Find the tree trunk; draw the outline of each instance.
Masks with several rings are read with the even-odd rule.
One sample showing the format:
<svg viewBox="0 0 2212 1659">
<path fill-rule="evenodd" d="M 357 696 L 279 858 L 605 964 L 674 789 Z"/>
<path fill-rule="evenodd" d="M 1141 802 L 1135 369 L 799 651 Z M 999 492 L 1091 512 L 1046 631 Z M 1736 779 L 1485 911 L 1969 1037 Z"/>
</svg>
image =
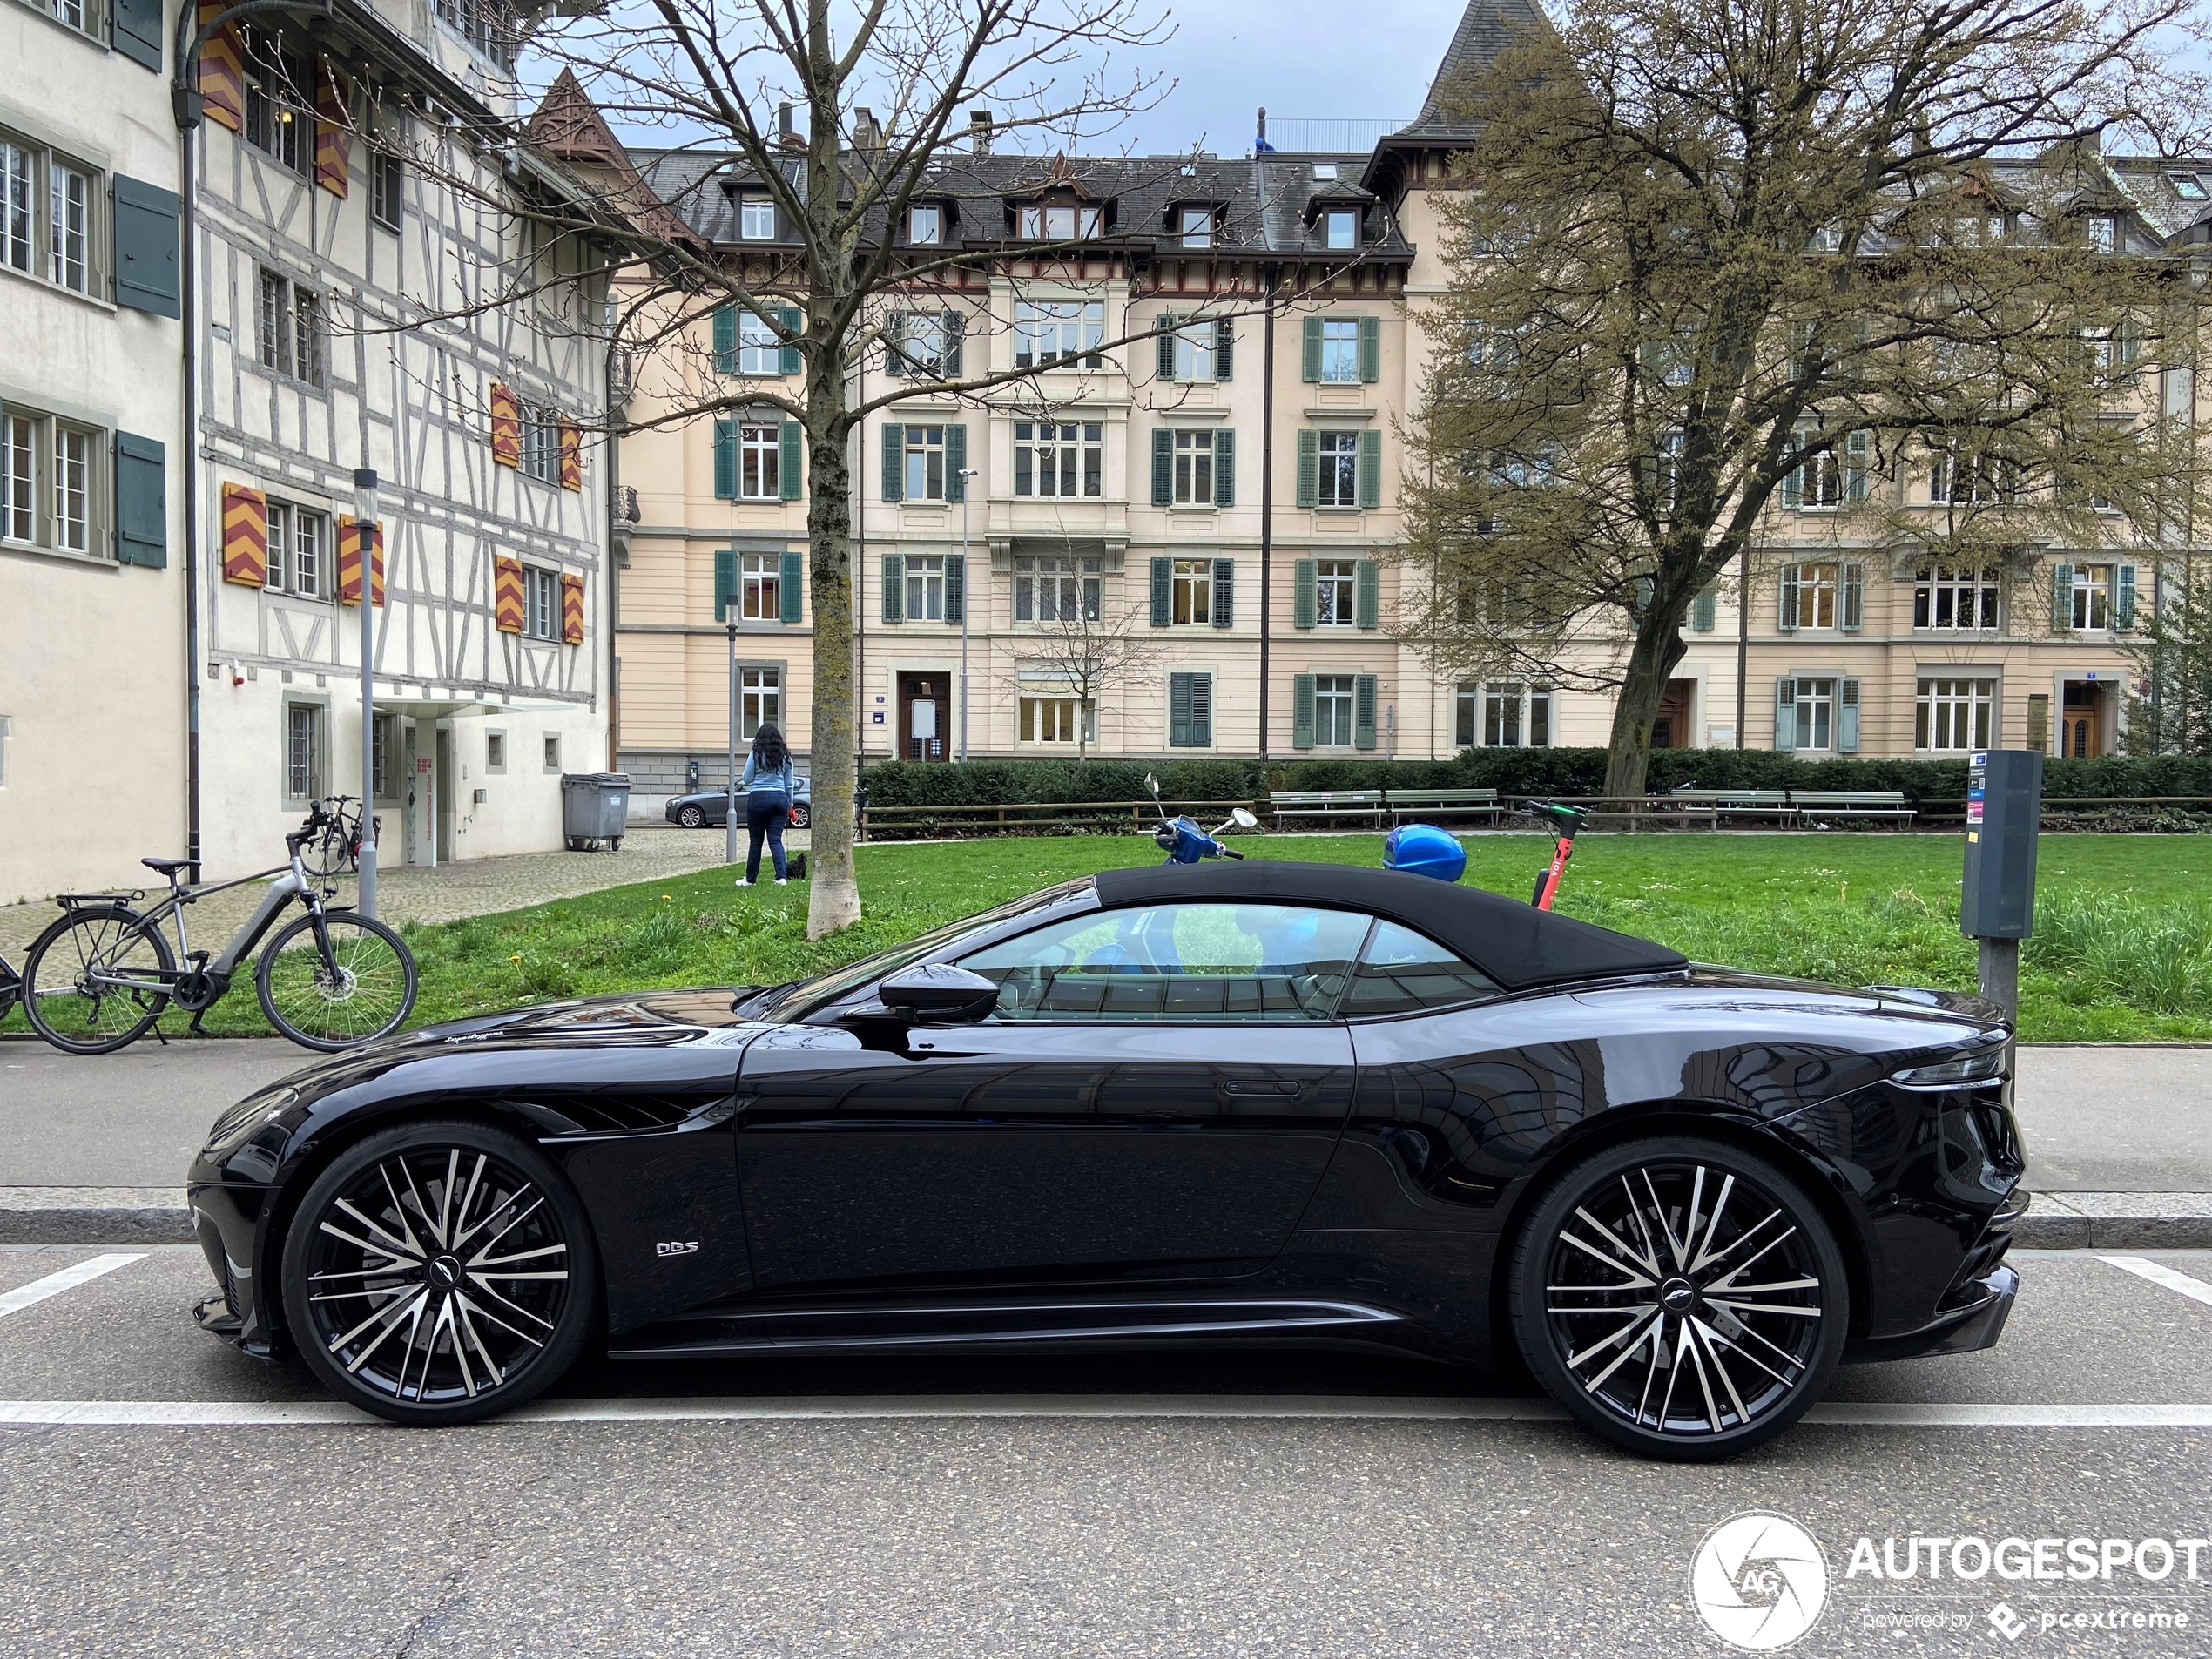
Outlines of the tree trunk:
<svg viewBox="0 0 2212 1659">
<path fill-rule="evenodd" d="M 1609 797 L 1639 797 L 1645 792 L 1651 738 L 1658 707 L 1672 670 L 1686 653 L 1679 614 L 1667 621 L 1656 610 L 1648 612 L 1642 622 L 1616 699 L 1603 792 Z"/>
<path fill-rule="evenodd" d="M 808 387 L 809 597 L 813 608 L 812 793 L 807 935 L 811 941 L 856 922 L 862 914 L 853 855 L 856 824 L 857 751 L 853 671 L 849 437 L 851 426 L 833 413 L 843 405 L 842 359 L 826 351 L 813 356 Z"/>
</svg>

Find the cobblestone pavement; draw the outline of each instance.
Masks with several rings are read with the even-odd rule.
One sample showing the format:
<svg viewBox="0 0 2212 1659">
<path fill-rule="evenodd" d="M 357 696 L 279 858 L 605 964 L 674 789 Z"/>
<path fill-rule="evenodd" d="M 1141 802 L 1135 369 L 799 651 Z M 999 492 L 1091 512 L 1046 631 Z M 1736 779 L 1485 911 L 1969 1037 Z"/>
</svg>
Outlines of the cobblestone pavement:
<svg viewBox="0 0 2212 1659">
<path fill-rule="evenodd" d="M 380 867 L 378 914 L 388 923 L 442 921 L 514 909 L 614 887 L 688 873 L 720 863 L 725 845 L 721 832 L 632 825 L 617 853 L 556 851 L 464 860 L 429 868 L 408 866 Z M 216 949 L 251 915 L 264 889 L 258 881 L 210 896 L 185 911 L 185 927 L 193 946 Z M 0 947 L 22 968 L 22 952 L 58 914 L 51 901 L 0 907 Z M 141 871 L 149 904 L 162 895 L 165 885 L 151 872 Z M 356 884 L 350 876 L 337 878 L 338 904 L 352 903 Z M 804 850 L 810 843 L 806 832 L 789 831 L 785 840 L 788 851 Z"/>
</svg>

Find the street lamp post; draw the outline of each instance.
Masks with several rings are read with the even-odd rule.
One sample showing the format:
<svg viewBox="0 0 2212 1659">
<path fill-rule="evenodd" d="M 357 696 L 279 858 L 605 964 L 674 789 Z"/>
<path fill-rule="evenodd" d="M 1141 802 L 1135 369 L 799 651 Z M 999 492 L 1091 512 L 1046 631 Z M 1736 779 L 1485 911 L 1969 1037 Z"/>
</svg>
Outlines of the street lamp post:
<svg viewBox="0 0 2212 1659">
<path fill-rule="evenodd" d="M 725 810 L 725 864 L 735 864 L 738 860 L 738 828 L 737 794 L 738 772 L 738 761 L 740 721 L 738 678 L 737 661 L 738 626 L 733 616 L 726 624 L 728 645 L 728 745 Z"/>
<path fill-rule="evenodd" d="M 361 730 L 361 843 L 358 854 L 358 886 L 356 907 L 361 916 L 376 917 L 377 858 L 374 806 L 375 796 L 374 680 L 374 547 L 378 513 L 378 473 L 372 468 L 355 469 L 355 529 L 359 538 L 359 584 Z"/>
<path fill-rule="evenodd" d="M 961 631 L 960 689 L 959 759 L 963 763 L 968 759 L 968 481 L 979 475 L 977 469 L 965 469 L 960 470 L 961 516 Z"/>
</svg>

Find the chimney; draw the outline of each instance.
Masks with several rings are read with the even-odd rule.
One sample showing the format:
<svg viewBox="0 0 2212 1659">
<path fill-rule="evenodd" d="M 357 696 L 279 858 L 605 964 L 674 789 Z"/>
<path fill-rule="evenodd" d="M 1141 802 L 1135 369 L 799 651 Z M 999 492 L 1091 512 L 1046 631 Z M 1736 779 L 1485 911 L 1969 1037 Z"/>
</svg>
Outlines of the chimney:
<svg viewBox="0 0 2212 1659">
<path fill-rule="evenodd" d="M 795 133 L 793 105 L 786 100 L 778 105 L 778 143 L 786 150 L 804 149 L 805 142 Z"/>
<path fill-rule="evenodd" d="M 990 154 L 993 132 L 993 117 L 988 110 L 978 108 L 970 111 L 970 125 L 971 146 L 974 154 L 982 156 Z"/>
<path fill-rule="evenodd" d="M 860 105 L 854 110 L 853 139 L 855 148 L 867 152 L 882 148 L 883 138 L 881 131 L 871 109 Z"/>
<path fill-rule="evenodd" d="M 1267 112 L 1264 106 L 1259 106 L 1257 112 L 1257 132 L 1258 146 L 1264 152 L 1267 147 Z"/>
</svg>

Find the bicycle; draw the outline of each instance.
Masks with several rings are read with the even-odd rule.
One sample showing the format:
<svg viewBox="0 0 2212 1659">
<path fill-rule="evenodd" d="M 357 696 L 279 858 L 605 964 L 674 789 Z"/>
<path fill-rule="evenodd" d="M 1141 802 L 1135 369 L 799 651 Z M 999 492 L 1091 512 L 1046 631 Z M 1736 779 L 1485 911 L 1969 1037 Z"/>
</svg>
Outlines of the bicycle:
<svg viewBox="0 0 2212 1659">
<path fill-rule="evenodd" d="M 309 874 L 326 879 L 356 871 L 362 840 L 361 812 L 346 810 L 349 803 L 358 809 L 360 798 L 338 794 L 315 805 L 328 808 L 329 824 L 303 853 L 303 865 Z M 371 816 L 370 824 L 381 833 L 381 817 Z"/>
<path fill-rule="evenodd" d="M 140 862 L 168 879 L 170 894 L 143 912 L 132 907 L 144 894 L 60 895 L 64 914 L 34 941 L 23 970 L 21 995 L 30 1022 L 45 1041 L 68 1052 L 90 1055 L 119 1050 L 153 1028 L 172 1002 L 191 1014 L 193 1033 L 282 911 L 296 901 L 307 912 L 277 932 L 260 957 L 253 977 L 261 1009 L 273 1026 L 288 1039 L 312 1049 L 334 1053 L 388 1035 L 404 1022 L 419 988 L 416 965 L 403 941 L 384 924 L 348 910 L 324 908 L 334 889 L 315 886 L 304 867 L 302 846 L 328 829 L 329 816 L 318 802 L 301 829 L 287 834 L 288 864 L 227 882 L 196 887 L 179 881 L 179 871 L 198 871 L 189 859 L 145 858 Z M 182 911 L 201 897 L 275 876 L 257 910 L 213 958 L 188 946 Z M 177 944 L 173 952 L 160 927 L 173 915 Z"/>
<path fill-rule="evenodd" d="M 4 1020 L 20 996 L 22 981 L 19 974 L 3 954 L 0 954 L 0 1020 Z"/>
</svg>

